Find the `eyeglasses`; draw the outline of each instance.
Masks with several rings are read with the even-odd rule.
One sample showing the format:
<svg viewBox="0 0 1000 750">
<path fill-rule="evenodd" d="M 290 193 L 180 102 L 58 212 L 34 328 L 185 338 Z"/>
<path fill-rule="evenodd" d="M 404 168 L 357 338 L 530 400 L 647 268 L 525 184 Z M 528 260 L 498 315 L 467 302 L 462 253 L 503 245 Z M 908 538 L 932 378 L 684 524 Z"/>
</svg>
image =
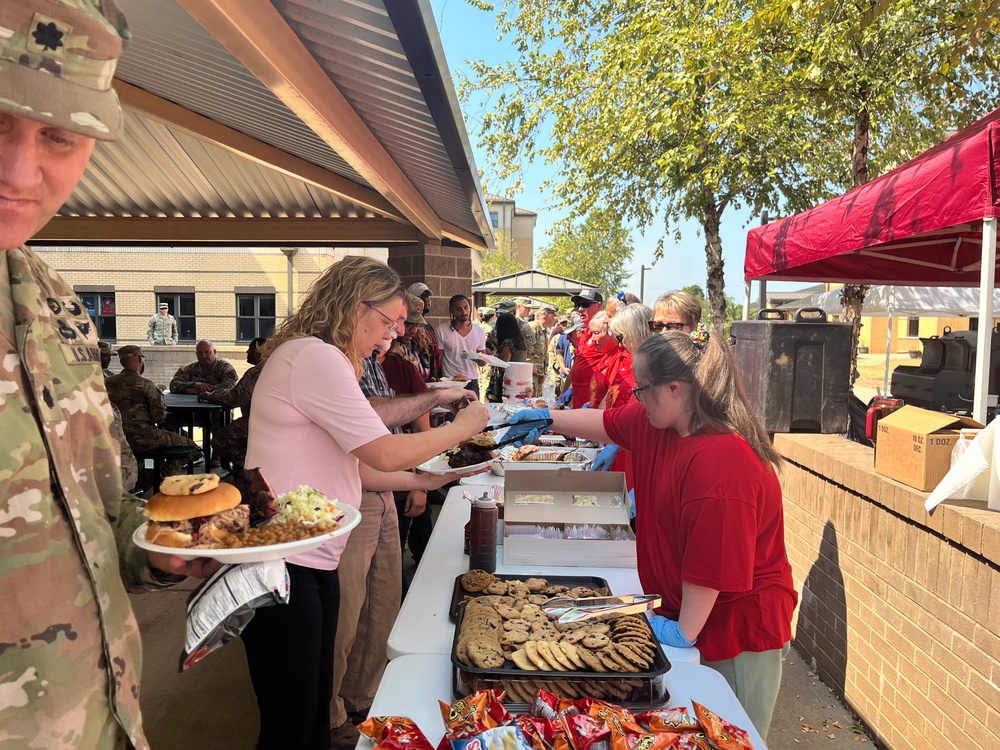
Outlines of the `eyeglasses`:
<svg viewBox="0 0 1000 750">
<path fill-rule="evenodd" d="M 641 400 L 641 394 L 654 386 L 656 384 L 651 383 L 643 386 L 633 387 L 631 391 L 633 395 L 637 400 Z"/>
<path fill-rule="evenodd" d="M 660 333 L 664 331 L 679 331 L 684 329 L 688 325 L 685 323 L 676 321 L 662 322 L 650 320 L 648 324 L 651 332 L 656 333 Z"/>
<path fill-rule="evenodd" d="M 398 329 L 398 323 L 394 321 L 379 310 L 370 302 L 363 303 L 379 314 L 388 324 L 388 328 L 387 333 L 392 333 Z"/>
</svg>

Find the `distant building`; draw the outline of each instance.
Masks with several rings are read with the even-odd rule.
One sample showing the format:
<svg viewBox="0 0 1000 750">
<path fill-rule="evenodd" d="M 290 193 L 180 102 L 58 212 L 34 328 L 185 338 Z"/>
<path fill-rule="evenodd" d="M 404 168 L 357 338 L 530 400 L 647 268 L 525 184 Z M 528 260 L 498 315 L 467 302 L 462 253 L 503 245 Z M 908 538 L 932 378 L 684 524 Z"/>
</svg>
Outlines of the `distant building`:
<svg viewBox="0 0 1000 750">
<path fill-rule="evenodd" d="M 512 199 L 485 192 L 490 221 L 495 234 L 499 233 L 504 238 L 509 239 L 515 259 L 526 268 L 533 268 L 534 262 L 533 256 L 534 248 L 533 234 L 537 219 L 537 213 L 524 209 L 518 208 Z M 498 245 L 502 244 L 498 235 Z"/>
</svg>

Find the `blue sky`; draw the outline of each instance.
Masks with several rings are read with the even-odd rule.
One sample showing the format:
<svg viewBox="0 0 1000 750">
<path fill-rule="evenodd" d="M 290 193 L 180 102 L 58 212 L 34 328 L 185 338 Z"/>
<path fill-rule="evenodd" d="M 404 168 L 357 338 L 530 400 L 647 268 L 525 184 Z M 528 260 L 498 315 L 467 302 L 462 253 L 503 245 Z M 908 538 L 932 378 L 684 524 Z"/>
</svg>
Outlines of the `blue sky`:
<svg viewBox="0 0 1000 750">
<path fill-rule="evenodd" d="M 514 57 L 508 44 L 498 41 L 493 15 L 471 7 L 465 0 L 430 0 L 456 89 L 461 78 L 469 74 L 468 60 L 480 59 L 496 64 Z M 671 232 L 665 243 L 665 255 L 645 274 L 645 298 L 648 303 L 661 292 L 693 284 L 705 287 L 706 280 L 704 241 L 696 222 L 688 222 L 680 226 L 681 240 L 674 243 Z M 514 194 L 485 173 L 488 189 L 514 199 L 519 207 L 534 211 L 538 214 L 535 236 L 536 249 L 550 241 L 546 232 L 566 213 L 557 208 L 551 195 L 540 192 L 545 180 L 555 176 L 555 168 L 542 162 L 527 166 L 523 176 L 524 190 Z M 738 301 L 743 299 L 743 259 L 747 230 L 759 224 L 759 217 L 751 217 L 747 211 L 729 209 L 723 216 L 721 230 L 725 268 L 726 292 Z M 639 293 L 639 270 L 641 265 L 651 266 L 657 239 L 662 231 L 652 226 L 644 237 L 638 230 L 633 232 L 635 252 L 631 266 L 634 274 L 629 292 Z M 462 106 L 477 165 L 482 171 L 488 167 L 485 153 L 478 145 L 479 114 L 483 103 L 477 102 Z M 772 283 L 770 289 L 800 288 L 804 284 Z M 758 294 L 756 283 L 752 294 Z"/>
</svg>

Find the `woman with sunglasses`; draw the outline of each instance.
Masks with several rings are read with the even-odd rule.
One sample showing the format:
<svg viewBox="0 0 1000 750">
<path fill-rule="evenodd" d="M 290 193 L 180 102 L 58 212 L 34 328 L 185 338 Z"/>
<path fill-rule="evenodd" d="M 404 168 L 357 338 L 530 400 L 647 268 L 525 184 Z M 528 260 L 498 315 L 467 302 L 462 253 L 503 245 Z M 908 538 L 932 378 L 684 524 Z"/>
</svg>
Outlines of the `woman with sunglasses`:
<svg viewBox="0 0 1000 750">
<path fill-rule="evenodd" d="M 698 297 L 684 290 L 665 292 L 655 301 L 653 313 L 649 320 L 650 331 L 654 333 L 661 333 L 672 330 L 690 334 L 697 328 L 702 316 L 702 304 Z"/>
<path fill-rule="evenodd" d="M 781 461 L 744 391 L 731 351 L 723 336 L 712 336 L 708 341 L 673 330 L 647 339 L 637 350 L 634 363 L 636 401 L 624 407 L 601 412 L 530 410 L 513 415 L 511 423 L 551 418 L 553 432 L 618 444 L 633 451 L 637 516 L 637 569 L 644 591 L 661 595 L 664 602 L 650 622 L 662 643 L 678 647 L 697 645 L 704 664 L 722 673 L 765 740 L 780 682 L 781 660 L 791 638 L 791 619 L 797 598 L 785 549 L 782 497 L 776 470 Z M 514 424 L 505 436 L 531 440 L 537 432 Z"/>
<path fill-rule="evenodd" d="M 406 317 L 402 285 L 397 274 L 386 265 L 369 258 L 350 256 L 330 266 L 315 282 L 295 313 L 285 320 L 262 350 L 267 363 L 254 390 L 246 466 L 259 467 L 278 495 L 306 484 L 335 500 L 358 508 L 362 498 L 362 487 L 383 490 L 434 489 L 459 477 L 455 473 L 442 477 L 404 472 L 485 428 L 490 413 L 477 401 L 460 411 L 452 423 L 420 434 L 390 434 L 359 388 L 363 362 L 378 345 L 389 342 Z M 285 558 L 292 593 L 288 604 L 259 609 L 242 634 L 262 722 L 257 748 L 330 748 L 330 703 L 333 691 L 333 654 L 340 599 L 338 565 L 349 535 L 334 537 L 313 551 Z"/>
</svg>

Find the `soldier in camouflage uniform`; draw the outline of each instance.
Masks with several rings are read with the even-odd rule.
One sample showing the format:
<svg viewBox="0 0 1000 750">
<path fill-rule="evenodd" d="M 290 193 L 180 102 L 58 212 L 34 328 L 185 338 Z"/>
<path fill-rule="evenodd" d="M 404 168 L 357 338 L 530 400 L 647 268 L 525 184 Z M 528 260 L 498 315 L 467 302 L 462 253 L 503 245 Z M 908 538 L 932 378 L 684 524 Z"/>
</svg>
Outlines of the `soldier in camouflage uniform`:
<svg viewBox="0 0 1000 750">
<path fill-rule="evenodd" d="M 167 303 L 159 303 L 158 313 L 151 317 L 148 324 L 147 337 L 149 345 L 176 345 L 179 337 L 178 327 L 175 319 L 169 312 L 169 307 Z"/>
<path fill-rule="evenodd" d="M 104 386 L 96 332 L 84 306 L 67 283 L 23 244 L 43 227 L 69 197 L 87 165 L 96 138 L 111 140 L 122 131 L 122 114 L 110 81 L 128 35 L 126 21 L 111 0 L 20 0 L 0 3 L 0 193 L 0 278 L 0 415 L 3 427 L 0 449 L 0 615 L 0 743 L 8 747 L 69 748 L 147 748 L 139 709 L 140 638 L 125 586 L 162 586 L 181 580 L 175 576 L 162 577 L 152 569 L 204 576 L 213 566 L 145 552 L 131 544 L 131 533 L 144 521 L 137 499 L 123 493 L 118 447 L 109 430 L 113 416 Z"/>
<path fill-rule="evenodd" d="M 124 432 L 128 442 L 134 451 L 141 453 L 155 449 L 176 446 L 188 447 L 192 450 L 187 461 L 201 456 L 201 451 L 194 441 L 178 433 L 162 429 L 158 425 L 166 420 L 167 412 L 162 393 L 152 381 L 141 376 L 144 366 L 144 357 L 141 347 L 130 345 L 119 348 L 119 357 L 123 368 L 122 372 L 107 379 L 105 384 L 110 400 L 121 412 Z M 179 473 L 183 468 L 185 460 L 175 459 L 163 463 L 163 476 Z"/>
<path fill-rule="evenodd" d="M 217 352 L 211 341 L 201 339 L 196 346 L 197 362 L 179 368 L 170 382 L 169 389 L 172 393 L 199 394 L 222 388 L 231 388 L 237 383 L 238 376 L 233 366 L 227 361 L 217 357 Z"/>
<path fill-rule="evenodd" d="M 233 388 L 215 390 L 198 396 L 198 401 L 205 401 L 240 409 L 241 416 L 222 428 L 214 432 L 212 439 L 213 454 L 217 453 L 221 458 L 238 467 L 244 467 L 247 446 L 250 410 L 253 391 L 263 368 L 261 360 L 260 348 L 267 339 L 257 338 L 250 343 L 247 352 L 247 362 L 252 366 Z"/>
<path fill-rule="evenodd" d="M 556 307 L 550 303 L 544 303 L 537 314 L 535 320 L 529 323 L 534 335 L 534 342 L 528 352 L 529 360 L 534 363 L 533 378 L 533 396 L 537 398 L 542 395 L 542 391 L 547 374 L 548 360 L 548 346 L 550 332 L 555 323 Z"/>
<path fill-rule="evenodd" d="M 100 356 L 100 363 L 103 374 L 105 378 L 109 377 L 113 374 L 110 369 L 112 357 L 118 353 L 112 349 L 110 343 L 103 341 L 99 341 L 98 344 Z"/>
</svg>

